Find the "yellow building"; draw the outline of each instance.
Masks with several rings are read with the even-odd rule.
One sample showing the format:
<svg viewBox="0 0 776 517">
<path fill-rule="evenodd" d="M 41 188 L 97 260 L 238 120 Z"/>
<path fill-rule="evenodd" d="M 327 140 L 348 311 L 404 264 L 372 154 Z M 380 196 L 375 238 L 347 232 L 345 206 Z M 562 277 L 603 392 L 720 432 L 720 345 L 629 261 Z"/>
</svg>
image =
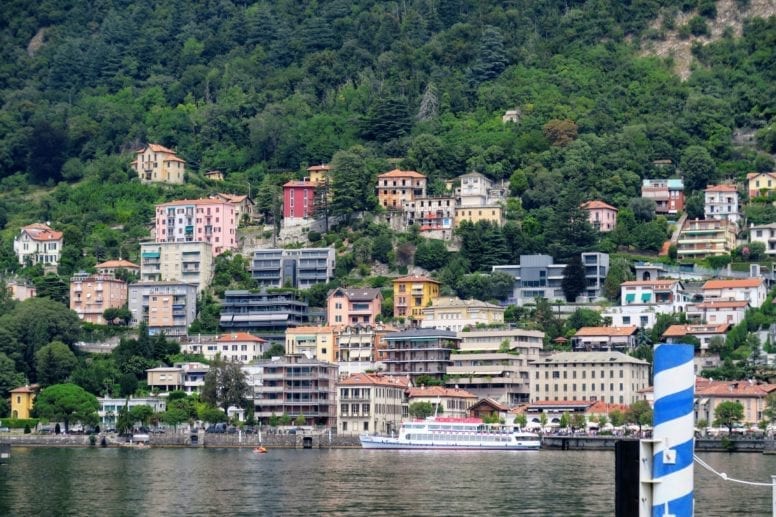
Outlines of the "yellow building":
<svg viewBox="0 0 776 517">
<path fill-rule="evenodd" d="M 482 221 L 486 221 L 491 222 L 500 226 L 503 225 L 503 208 L 499 205 L 490 205 L 492 206 L 468 207 L 456 207 L 455 211 L 454 222 L 455 228 L 458 228 L 462 221 L 468 221 L 475 223 Z"/>
<path fill-rule="evenodd" d="M 16 388 L 10 391 L 11 397 L 11 417 L 15 419 L 29 419 L 34 405 L 35 398 L 39 390 L 39 386 L 35 384 Z"/>
<path fill-rule="evenodd" d="M 761 195 L 766 195 L 770 192 L 776 190 L 776 172 L 752 172 L 747 175 L 748 190 L 750 199 Z"/>
<path fill-rule="evenodd" d="M 324 184 L 330 179 L 330 175 L 331 167 L 327 164 L 322 164 L 320 165 L 315 165 L 307 168 L 310 183 L 311 182 L 320 185 Z"/>
<path fill-rule="evenodd" d="M 432 299 L 439 297 L 440 282 L 427 277 L 417 276 L 406 276 L 393 280 L 394 307 L 394 317 L 405 317 L 414 320 L 423 320 L 423 315 L 422 310 L 431 304 Z"/>
<path fill-rule="evenodd" d="M 440 297 L 432 300 L 432 305 L 422 309 L 423 318 L 420 324 L 421 328 L 434 328 L 460 331 L 467 327 L 472 328 L 479 324 L 504 324 L 504 308 L 497 305 L 477 300 L 463 300 L 457 297 Z"/>
<path fill-rule="evenodd" d="M 328 326 L 300 326 L 302 327 L 288 328 L 285 335 L 285 351 L 287 355 L 297 354 L 308 352 L 317 360 L 332 363 L 336 362 L 336 331 L 334 327 Z"/>
<path fill-rule="evenodd" d="M 177 184 L 183 184 L 185 180 L 185 161 L 176 155 L 174 151 L 158 144 L 149 144 L 146 147 L 138 151 L 136 160 L 131 163 L 133 168 L 137 173 L 142 183 L 155 182 Z"/>
</svg>

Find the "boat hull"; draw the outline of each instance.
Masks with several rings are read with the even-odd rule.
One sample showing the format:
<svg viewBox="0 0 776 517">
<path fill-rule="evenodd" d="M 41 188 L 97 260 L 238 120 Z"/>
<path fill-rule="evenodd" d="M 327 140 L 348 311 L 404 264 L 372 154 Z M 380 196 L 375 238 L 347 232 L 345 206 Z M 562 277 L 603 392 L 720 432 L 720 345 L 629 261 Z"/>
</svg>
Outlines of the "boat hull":
<svg viewBox="0 0 776 517">
<path fill-rule="evenodd" d="M 519 441 L 512 443 L 495 443 L 481 442 L 465 443 L 430 442 L 401 441 L 395 438 L 372 436 L 360 436 L 362 448 L 367 449 L 394 449 L 417 450 L 476 450 L 480 451 L 485 450 L 538 450 L 540 447 L 540 442 L 536 441 Z"/>
</svg>

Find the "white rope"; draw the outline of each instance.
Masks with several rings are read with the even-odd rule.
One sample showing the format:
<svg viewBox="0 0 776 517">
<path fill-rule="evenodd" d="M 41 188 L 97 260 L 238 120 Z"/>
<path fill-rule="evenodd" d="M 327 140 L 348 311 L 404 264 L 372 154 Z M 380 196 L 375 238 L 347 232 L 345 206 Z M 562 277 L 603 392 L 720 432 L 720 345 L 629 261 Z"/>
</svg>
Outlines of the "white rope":
<svg viewBox="0 0 776 517">
<path fill-rule="evenodd" d="M 724 480 L 751 486 L 774 487 L 774 483 L 754 482 L 742 480 L 737 479 L 729 477 L 726 473 L 722 473 L 718 472 L 712 467 L 702 460 L 696 455 L 694 453 L 694 460 L 700 465 L 714 474 L 718 476 Z"/>
</svg>

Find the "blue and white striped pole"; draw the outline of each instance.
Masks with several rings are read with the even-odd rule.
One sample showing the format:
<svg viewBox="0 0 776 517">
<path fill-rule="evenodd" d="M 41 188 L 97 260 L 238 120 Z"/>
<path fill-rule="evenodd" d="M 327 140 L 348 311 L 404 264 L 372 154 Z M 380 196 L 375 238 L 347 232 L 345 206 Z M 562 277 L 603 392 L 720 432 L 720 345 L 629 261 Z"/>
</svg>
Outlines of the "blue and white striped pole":
<svg viewBox="0 0 776 517">
<path fill-rule="evenodd" d="M 694 435 L 694 399 L 695 377 L 693 365 L 694 345 L 660 344 L 654 350 L 654 398 L 653 434 L 654 452 L 652 467 L 653 486 L 652 497 L 652 517 L 670 516 L 681 517 L 692 517 L 694 508 L 693 491 L 694 486 L 693 471 Z"/>
</svg>

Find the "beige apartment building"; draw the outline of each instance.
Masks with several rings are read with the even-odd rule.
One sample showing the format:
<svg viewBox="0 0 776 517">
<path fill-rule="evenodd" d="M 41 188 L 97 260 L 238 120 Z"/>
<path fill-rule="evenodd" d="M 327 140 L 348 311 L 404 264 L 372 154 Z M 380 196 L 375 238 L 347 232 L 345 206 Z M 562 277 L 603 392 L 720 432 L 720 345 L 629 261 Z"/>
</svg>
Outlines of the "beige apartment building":
<svg viewBox="0 0 776 517">
<path fill-rule="evenodd" d="M 334 363 L 336 355 L 336 335 L 335 328 L 330 326 L 300 326 L 287 329 L 285 335 L 285 351 L 287 355 L 308 354 L 313 358 L 323 362 Z"/>
<path fill-rule="evenodd" d="M 182 184 L 185 180 L 185 160 L 181 159 L 174 151 L 161 145 L 152 143 L 141 149 L 136 152 L 137 156 L 135 160 L 131 163 L 132 168 L 136 171 L 139 179 L 144 183 L 154 182 L 176 184 Z"/>
<path fill-rule="evenodd" d="M 197 242 L 147 242 L 141 243 L 141 255 L 140 280 L 148 282 L 153 281 L 170 281 L 196 284 L 199 293 L 209 285 L 214 273 L 214 264 L 211 245 L 203 241 Z"/>
<path fill-rule="evenodd" d="M 81 272 L 72 277 L 70 283 L 70 308 L 78 314 L 79 318 L 83 321 L 95 324 L 106 324 L 102 313 L 109 308 L 121 308 L 127 303 L 128 289 L 126 282 L 117 279 L 112 275 L 91 275 Z"/>
<path fill-rule="evenodd" d="M 346 378 L 338 383 L 337 396 L 337 410 L 338 432 L 342 434 L 354 434 L 369 433 L 390 434 L 398 431 L 402 419 L 408 417 L 408 405 L 406 393 L 410 385 L 409 377 L 395 377 L 376 374 L 357 373 Z"/>
<path fill-rule="evenodd" d="M 564 352 L 545 357 L 534 362 L 534 372 L 532 376 L 533 390 L 531 394 L 531 401 L 599 401 L 629 405 L 641 399 L 638 391 L 649 387 L 649 364 L 645 361 L 614 351 L 608 352 Z"/>
<path fill-rule="evenodd" d="M 474 327 L 478 324 L 488 325 L 493 324 L 500 324 L 504 322 L 504 308 L 497 305 L 477 300 L 463 300 L 459 298 L 446 296 L 432 299 L 430 306 L 421 309 L 423 319 L 420 323 L 421 328 L 437 328 L 455 331 L 460 331 L 468 327 Z"/>
</svg>

